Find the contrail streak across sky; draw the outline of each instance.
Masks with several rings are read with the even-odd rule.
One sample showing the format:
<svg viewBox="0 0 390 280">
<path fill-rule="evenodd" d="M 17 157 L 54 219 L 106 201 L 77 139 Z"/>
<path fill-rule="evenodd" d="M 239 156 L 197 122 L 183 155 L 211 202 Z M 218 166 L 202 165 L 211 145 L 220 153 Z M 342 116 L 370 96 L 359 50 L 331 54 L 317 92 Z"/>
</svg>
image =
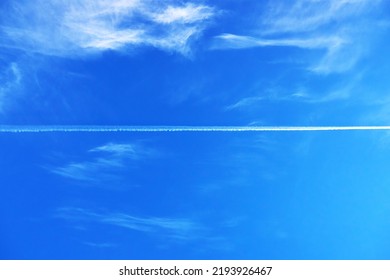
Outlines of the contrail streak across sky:
<svg viewBox="0 0 390 280">
<path fill-rule="evenodd" d="M 36 133 L 59 132 L 98 132 L 102 133 L 111 132 L 267 132 L 278 131 L 282 132 L 295 131 L 341 131 L 364 130 L 390 130 L 390 126 L 144 126 L 104 125 L 42 125 L 38 126 L 22 125 L 0 125 L 0 133 Z"/>
</svg>

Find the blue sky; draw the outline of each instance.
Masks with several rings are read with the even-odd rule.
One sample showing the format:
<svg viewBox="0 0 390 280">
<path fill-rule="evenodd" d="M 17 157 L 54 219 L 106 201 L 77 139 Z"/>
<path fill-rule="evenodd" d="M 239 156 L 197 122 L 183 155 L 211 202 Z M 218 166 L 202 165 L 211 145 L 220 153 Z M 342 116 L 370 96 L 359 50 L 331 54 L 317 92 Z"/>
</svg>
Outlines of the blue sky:
<svg viewBox="0 0 390 280">
<path fill-rule="evenodd" d="M 88 133 L 84 132 L 4 133 L 0 135 L 0 259 L 388 259 L 390 255 L 390 181 L 388 164 L 390 136 L 386 131 L 311 131 L 305 132 L 188 132 Z M 5 125 L 49 125 L 238 126 L 301 126 L 388 125 L 390 120 L 389 55 L 389 2 L 379 0 L 211 1 L 96 0 L 16 1 L 5 0 L 0 3 L 0 124 Z"/>
</svg>

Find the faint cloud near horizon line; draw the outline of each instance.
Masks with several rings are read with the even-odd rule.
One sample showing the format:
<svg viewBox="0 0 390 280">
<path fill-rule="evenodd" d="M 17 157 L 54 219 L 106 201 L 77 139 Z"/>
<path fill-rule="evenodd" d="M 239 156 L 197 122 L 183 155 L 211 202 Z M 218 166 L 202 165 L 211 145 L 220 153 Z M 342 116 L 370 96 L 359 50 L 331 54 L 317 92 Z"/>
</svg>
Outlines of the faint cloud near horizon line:
<svg viewBox="0 0 390 280">
<path fill-rule="evenodd" d="M 307 69 L 312 72 L 320 74 L 340 73 L 352 70 L 361 57 L 368 50 L 367 36 L 372 36 L 372 30 L 378 30 L 379 26 L 374 19 L 368 14 L 380 6 L 381 1 L 357 0 L 322 0 L 318 1 L 308 0 L 297 0 L 292 2 L 274 1 L 270 2 L 269 8 L 263 15 L 263 22 L 255 27 L 258 31 L 251 34 L 236 34 L 226 33 L 215 36 L 211 49 L 242 49 L 258 47 L 293 47 L 305 50 L 323 50 L 322 54 L 310 63 Z M 363 21 L 359 21 L 364 15 L 368 15 Z"/>
<path fill-rule="evenodd" d="M 311 104 L 317 104 L 341 101 L 349 99 L 354 92 L 359 92 L 359 86 L 364 76 L 365 71 L 358 72 L 346 82 L 343 82 L 334 88 L 324 91 L 318 88 L 316 89 L 311 89 L 303 84 L 296 89 L 269 88 L 263 95 L 255 95 L 244 97 L 229 105 L 225 106 L 225 111 L 238 110 L 244 109 L 250 107 L 254 107 L 259 106 L 266 102 L 293 102 Z M 312 93 L 316 91 L 316 95 Z"/>
<path fill-rule="evenodd" d="M 0 47 L 17 49 L 27 52 L 34 52 L 46 55 L 69 57 L 92 54 L 110 50 L 126 52 L 129 48 L 144 46 L 154 47 L 159 49 L 187 54 L 190 52 L 189 44 L 192 39 L 200 35 L 206 27 L 208 21 L 214 17 L 216 13 L 215 9 L 209 6 L 190 2 L 139 0 L 82 0 L 56 1 L 34 0 L 10 4 L 0 25 L 0 33 L 3 38 Z"/>
<path fill-rule="evenodd" d="M 314 96 L 309 94 L 305 91 L 298 91 L 292 94 L 288 95 L 273 95 L 255 96 L 245 97 L 225 107 L 225 111 L 237 110 L 255 106 L 267 101 L 270 102 L 297 102 L 311 104 L 315 104 L 324 103 L 348 99 L 351 93 L 351 88 L 340 88 L 342 89 L 334 90 L 327 94 L 318 96 Z"/>
</svg>

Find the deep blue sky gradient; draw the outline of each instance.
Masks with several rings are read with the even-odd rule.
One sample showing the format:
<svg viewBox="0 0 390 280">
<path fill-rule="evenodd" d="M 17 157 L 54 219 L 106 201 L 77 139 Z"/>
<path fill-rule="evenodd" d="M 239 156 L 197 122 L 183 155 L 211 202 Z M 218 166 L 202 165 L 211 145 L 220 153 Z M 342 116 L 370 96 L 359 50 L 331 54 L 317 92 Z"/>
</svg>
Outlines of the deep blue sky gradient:
<svg viewBox="0 0 390 280">
<path fill-rule="evenodd" d="M 0 259 L 390 259 L 390 219 L 389 134 L 384 131 L 330 131 L 326 132 L 280 132 L 76 133 L 0 134 Z M 342 2 L 337 0 L 255 1 L 117 1 L 68 1 L 7 1 L 0 5 L 0 125 L 253 125 L 286 126 L 389 125 L 390 96 L 388 43 L 389 5 L 386 1 L 351 0 Z M 125 32 L 141 29 L 134 42 Z"/>
</svg>

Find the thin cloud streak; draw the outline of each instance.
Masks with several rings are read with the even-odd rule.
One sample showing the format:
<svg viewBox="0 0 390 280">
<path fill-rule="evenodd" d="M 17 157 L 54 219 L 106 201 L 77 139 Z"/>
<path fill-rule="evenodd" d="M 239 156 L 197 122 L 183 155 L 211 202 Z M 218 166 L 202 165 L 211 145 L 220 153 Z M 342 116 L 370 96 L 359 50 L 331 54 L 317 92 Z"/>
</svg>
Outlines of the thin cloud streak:
<svg viewBox="0 0 390 280">
<path fill-rule="evenodd" d="M 244 110 L 249 107 L 257 106 L 262 104 L 262 102 L 270 101 L 277 102 L 300 102 L 310 104 L 315 104 L 331 102 L 343 100 L 347 99 L 351 96 L 352 92 L 356 86 L 357 82 L 360 78 L 360 75 L 356 75 L 357 77 L 344 86 L 337 89 L 332 90 L 325 94 L 323 93 L 319 95 L 309 94 L 309 90 L 303 86 L 303 87 L 292 94 L 279 94 L 275 91 L 270 90 L 271 94 L 259 96 L 255 96 L 245 97 L 225 107 L 225 111 L 238 110 Z"/>
<path fill-rule="evenodd" d="M 152 156 L 152 151 L 140 146 L 141 145 L 130 144 L 108 143 L 108 144 L 91 149 L 87 152 L 97 155 L 92 159 L 68 163 L 62 166 L 52 168 L 48 168 L 51 172 L 60 176 L 87 183 L 104 183 L 108 181 L 121 181 L 122 177 L 121 173 L 131 166 L 130 163 Z"/>
<path fill-rule="evenodd" d="M 369 130 L 390 130 L 390 126 L 67 126 L 61 125 L 63 126 L 0 126 L 0 133 L 52 133 L 56 132 L 65 133 L 92 133 L 127 132 L 131 133 L 148 132 L 267 132 L 278 131 L 282 132 L 295 131 L 338 131 Z"/>
<path fill-rule="evenodd" d="M 198 238 L 199 234 L 203 227 L 193 221 L 188 219 L 178 218 L 154 217 L 140 217 L 121 212 L 117 212 L 99 213 L 88 209 L 72 207 L 66 207 L 57 209 L 56 217 L 59 218 L 74 222 L 80 221 L 85 222 L 91 222 L 115 226 L 122 228 L 154 235 L 155 234 L 159 236 L 166 236 L 170 238 L 183 241 Z"/>
<path fill-rule="evenodd" d="M 338 47 L 344 43 L 343 39 L 336 36 L 334 37 L 302 38 L 304 39 L 295 38 L 273 39 L 257 38 L 249 36 L 243 36 L 231 34 L 226 33 L 215 37 L 218 40 L 214 42 L 213 49 L 219 49 L 217 48 L 226 49 L 237 49 L 259 47 L 269 47 L 273 46 L 286 47 L 296 47 L 306 49 L 333 49 Z"/>
<path fill-rule="evenodd" d="M 108 144 L 91 149 L 89 152 L 100 152 L 107 153 L 116 158 L 122 158 L 135 159 L 139 158 L 141 154 L 144 155 L 146 154 L 143 148 L 142 149 L 139 145 L 118 143 L 108 143 Z"/>
</svg>

